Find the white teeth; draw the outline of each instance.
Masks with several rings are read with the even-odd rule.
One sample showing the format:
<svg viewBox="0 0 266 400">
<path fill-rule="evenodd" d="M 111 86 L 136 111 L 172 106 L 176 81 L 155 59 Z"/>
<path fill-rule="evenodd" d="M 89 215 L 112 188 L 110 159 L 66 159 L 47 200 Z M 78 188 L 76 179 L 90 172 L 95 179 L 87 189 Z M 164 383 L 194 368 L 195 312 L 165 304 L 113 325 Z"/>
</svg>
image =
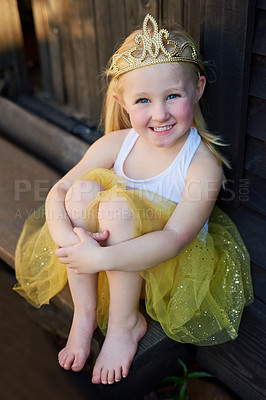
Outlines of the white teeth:
<svg viewBox="0 0 266 400">
<path fill-rule="evenodd" d="M 161 132 L 169 130 L 173 127 L 173 125 L 169 125 L 164 127 L 159 127 L 155 128 L 154 126 L 153 130 L 156 132 Z"/>
</svg>

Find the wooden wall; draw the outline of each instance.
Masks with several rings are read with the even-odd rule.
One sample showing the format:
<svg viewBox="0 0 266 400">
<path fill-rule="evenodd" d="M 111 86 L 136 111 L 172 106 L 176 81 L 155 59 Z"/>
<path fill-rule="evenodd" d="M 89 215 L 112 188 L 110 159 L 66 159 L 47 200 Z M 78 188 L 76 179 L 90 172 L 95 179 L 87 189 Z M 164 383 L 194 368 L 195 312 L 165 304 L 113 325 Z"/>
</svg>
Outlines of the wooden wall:
<svg viewBox="0 0 266 400">
<path fill-rule="evenodd" d="M 229 183 L 227 190 L 221 194 L 221 204 L 236 222 L 250 254 L 255 297 L 254 303 L 245 310 L 239 337 L 236 341 L 208 348 L 200 348 L 197 354 L 198 361 L 245 400 L 253 399 L 262 400 L 266 399 L 266 342 L 265 338 L 266 322 L 266 267 L 265 254 L 266 232 L 266 136 L 265 132 L 266 120 L 266 0 L 244 0 L 240 2 L 233 2 L 209 0 L 202 0 L 203 6 L 202 12 L 201 41 L 203 53 L 215 59 L 217 67 L 217 83 L 210 85 L 207 95 L 208 107 L 208 120 L 231 146 L 227 153 L 232 165 L 232 170 L 227 172 Z"/>
<path fill-rule="evenodd" d="M 199 43 L 200 33 L 200 0 L 195 7 L 194 0 L 57 0 L 31 0 L 35 32 L 38 44 L 41 73 L 41 87 L 30 88 L 43 97 L 59 105 L 69 106 L 90 125 L 97 125 L 102 104 L 104 84 L 102 74 L 119 40 L 125 38 L 134 28 L 140 24 L 146 14 L 150 13 L 157 18 L 173 21 L 183 26 Z M 28 86 L 23 49 L 23 39 L 18 9 L 16 0 L 0 0 L 1 13 L 0 18 L 0 66 L 6 69 L 7 62 L 15 71 L 17 84 L 19 89 L 17 93 L 24 93 L 28 92 Z M 7 45 L 13 50 L 6 52 Z"/>
<path fill-rule="evenodd" d="M 209 122 L 221 135 L 226 142 L 230 144 L 226 152 L 232 164 L 232 170 L 226 172 L 229 179 L 228 188 L 221 195 L 221 203 L 235 219 L 249 250 L 253 264 L 253 271 L 259 269 L 259 273 L 254 275 L 256 294 L 266 305 L 266 264 L 265 260 L 266 218 L 266 136 L 265 132 L 266 110 L 266 0 L 243 0 L 240 4 L 233 2 L 228 6 L 226 0 L 219 2 L 219 7 L 214 0 L 205 0 L 205 16 L 202 23 L 202 36 L 201 45 L 205 56 L 214 58 L 217 65 L 217 82 L 209 87 L 207 94 L 208 109 L 207 118 Z M 223 15 L 223 21 L 221 25 L 215 22 L 218 15 Z"/>
<path fill-rule="evenodd" d="M 19 13 L 18 11 L 17 0 L 0 0 L 0 77 L 3 83 L 7 86 L 4 90 L 11 98 L 15 98 L 19 93 L 28 93 L 28 84 L 24 54 L 24 45 Z"/>
<path fill-rule="evenodd" d="M 265 238 L 266 206 L 265 198 L 266 182 L 265 156 L 266 152 L 265 119 L 266 73 L 265 44 L 266 0 L 244 0 L 240 3 L 221 0 L 218 6 L 215 0 L 201 0 L 204 5 L 202 9 L 201 38 L 201 46 L 205 57 L 214 59 L 217 67 L 217 81 L 209 87 L 206 94 L 208 107 L 207 112 L 207 119 L 212 128 L 216 130 L 230 146 L 225 151 L 231 162 L 232 169 L 227 171 L 228 185 L 226 191 L 221 194 L 221 203 L 224 207 L 228 207 L 230 212 L 234 217 L 248 246 L 253 262 L 266 270 L 264 243 L 260 238 Z M 220 25 L 216 22 L 220 14 Z"/>
<path fill-rule="evenodd" d="M 33 13 L 36 33 L 38 40 L 44 92 L 58 103 L 71 105 L 84 116 L 89 124 L 97 124 L 101 109 L 103 94 L 103 84 L 101 77 L 108 61 L 112 55 L 118 41 L 126 37 L 134 27 L 141 23 L 144 17 L 148 12 L 157 18 L 171 19 L 185 27 L 199 40 L 200 28 L 199 20 L 200 14 L 200 6 L 192 7 L 192 1 L 178 0 L 152 0 L 148 1 L 138 0 L 32 0 Z"/>
<path fill-rule="evenodd" d="M 248 183 L 248 192 L 245 201 L 241 202 L 242 208 L 249 220 L 252 218 L 257 221 L 253 223 L 254 231 L 253 239 L 250 238 L 252 232 L 248 233 L 253 262 L 254 280 L 257 295 L 266 305 L 266 272 L 265 249 L 266 223 L 266 1 L 259 0 L 257 4 L 255 16 L 255 24 L 254 39 L 252 51 L 251 70 L 248 103 L 248 109 L 246 133 L 246 144 L 244 156 L 244 173 L 243 177 Z"/>
</svg>

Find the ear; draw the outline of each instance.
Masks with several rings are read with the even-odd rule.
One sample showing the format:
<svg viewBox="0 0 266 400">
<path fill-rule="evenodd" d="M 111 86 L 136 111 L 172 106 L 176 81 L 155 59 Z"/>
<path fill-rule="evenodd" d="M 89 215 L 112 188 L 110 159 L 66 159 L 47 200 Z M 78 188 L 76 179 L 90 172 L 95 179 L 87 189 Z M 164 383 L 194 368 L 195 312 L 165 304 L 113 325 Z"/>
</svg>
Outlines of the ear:
<svg viewBox="0 0 266 400">
<path fill-rule="evenodd" d="M 122 97 L 123 96 L 121 96 L 116 93 L 114 93 L 113 96 L 114 98 L 120 105 L 122 107 L 127 111 L 126 106 Z"/>
<path fill-rule="evenodd" d="M 197 86 L 195 102 L 198 102 L 202 96 L 203 95 L 206 83 L 206 77 L 204 76 L 200 76 L 198 80 L 198 82 Z"/>
</svg>

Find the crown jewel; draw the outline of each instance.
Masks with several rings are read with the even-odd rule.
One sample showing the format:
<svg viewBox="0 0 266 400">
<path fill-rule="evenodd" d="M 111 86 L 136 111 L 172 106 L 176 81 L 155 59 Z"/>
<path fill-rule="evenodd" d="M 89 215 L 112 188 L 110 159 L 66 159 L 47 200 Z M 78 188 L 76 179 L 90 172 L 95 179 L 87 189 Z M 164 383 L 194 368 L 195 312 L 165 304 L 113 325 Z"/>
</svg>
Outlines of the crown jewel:
<svg viewBox="0 0 266 400">
<path fill-rule="evenodd" d="M 112 67 L 115 73 L 116 78 L 125 73 L 132 70 L 146 66 L 163 63 L 182 62 L 190 62 L 198 64 L 198 56 L 196 48 L 192 42 L 188 41 L 180 45 L 175 41 L 169 39 L 169 32 L 165 29 L 159 29 L 157 22 L 150 14 L 147 14 L 143 22 L 143 32 L 137 34 L 134 38 L 136 45 L 124 53 L 115 53 L 112 59 Z M 117 61 L 122 58 L 126 66 L 121 69 Z M 148 26 L 150 22 L 153 27 L 152 31 L 149 31 Z M 190 50 L 189 54 L 183 54 L 187 48 Z M 138 51 L 141 51 L 141 55 L 133 54 Z"/>
</svg>

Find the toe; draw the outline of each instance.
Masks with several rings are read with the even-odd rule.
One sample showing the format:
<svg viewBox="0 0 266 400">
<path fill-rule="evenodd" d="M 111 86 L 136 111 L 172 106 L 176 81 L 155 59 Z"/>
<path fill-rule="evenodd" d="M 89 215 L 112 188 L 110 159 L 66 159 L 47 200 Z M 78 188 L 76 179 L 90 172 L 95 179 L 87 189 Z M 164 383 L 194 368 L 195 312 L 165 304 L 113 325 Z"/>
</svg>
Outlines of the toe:
<svg viewBox="0 0 266 400">
<path fill-rule="evenodd" d="M 129 372 L 129 366 L 122 366 L 122 374 L 123 378 L 126 378 L 128 376 Z"/>
<path fill-rule="evenodd" d="M 121 371 L 121 367 L 115 370 L 115 382 L 119 382 L 121 380 L 122 376 Z"/>
<path fill-rule="evenodd" d="M 92 381 L 92 383 L 97 384 L 101 383 L 101 369 L 99 369 L 97 368 L 97 364 L 96 364 L 93 370 Z"/>
<path fill-rule="evenodd" d="M 96 376 L 93 376 L 92 379 L 92 383 L 96 384 L 100 384 L 101 382 L 101 381 L 100 377 Z"/>
<path fill-rule="evenodd" d="M 65 351 L 60 352 L 59 358 L 59 362 L 60 366 L 67 370 L 69 370 L 74 359 L 74 355 L 73 353 L 69 353 L 66 349 L 62 349 Z"/>
<path fill-rule="evenodd" d="M 104 369 L 102 369 L 101 374 L 101 383 L 103 384 L 107 384 L 108 382 L 108 370 Z"/>
<path fill-rule="evenodd" d="M 75 357 L 73 353 L 71 352 L 72 353 L 68 353 L 66 358 L 62 366 L 63 366 L 64 369 L 69 370 L 71 367 Z"/>
<path fill-rule="evenodd" d="M 115 379 L 115 372 L 116 371 L 112 370 L 108 372 L 108 376 L 107 380 L 108 378 L 108 383 L 109 385 L 114 383 Z"/>
<path fill-rule="evenodd" d="M 58 355 L 58 361 L 61 367 L 63 367 L 64 364 L 67 357 L 67 353 L 65 349 L 64 349 L 60 351 Z"/>
<path fill-rule="evenodd" d="M 79 354 L 76 354 L 75 358 L 72 365 L 72 370 L 76 372 L 80 371 L 84 366 L 86 359 L 85 357 Z"/>
</svg>

